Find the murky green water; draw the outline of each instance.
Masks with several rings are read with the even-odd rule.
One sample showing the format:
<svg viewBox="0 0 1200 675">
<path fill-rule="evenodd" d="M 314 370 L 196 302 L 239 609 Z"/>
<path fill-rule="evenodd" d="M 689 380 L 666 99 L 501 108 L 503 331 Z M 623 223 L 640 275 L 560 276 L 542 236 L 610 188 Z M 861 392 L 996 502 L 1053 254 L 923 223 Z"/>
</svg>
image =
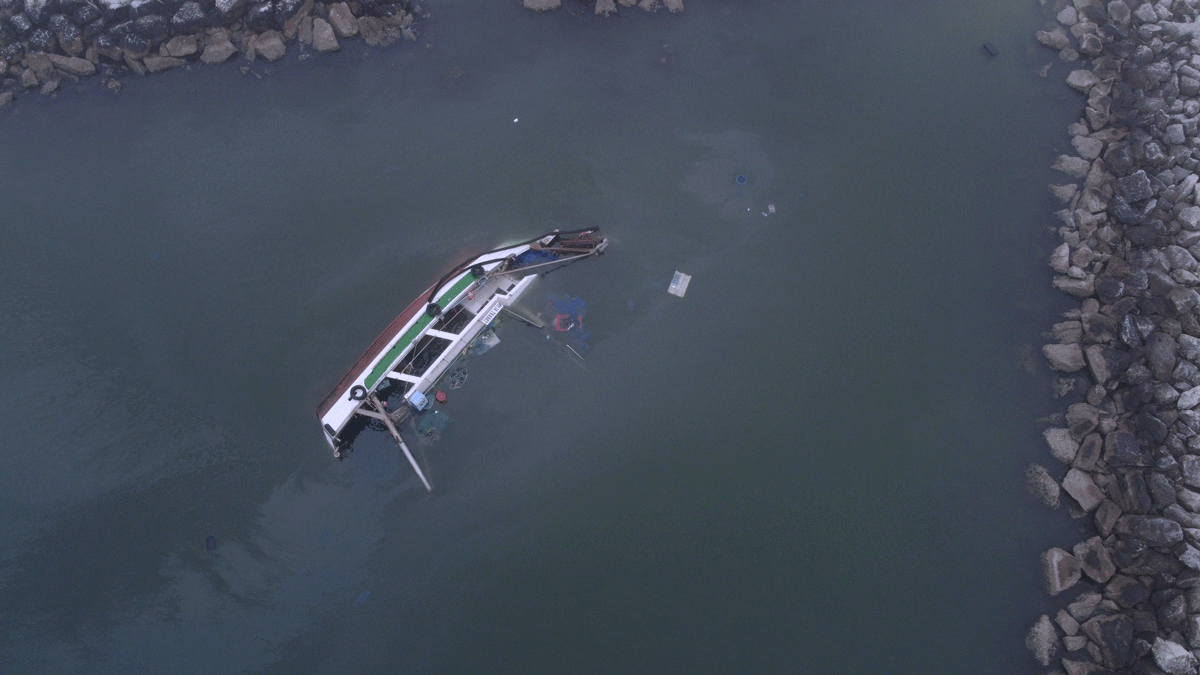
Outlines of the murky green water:
<svg viewBox="0 0 1200 675">
<path fill-rule="evenodd" d="M 1047 373 L 1020 368 L 1062 302 L 1048 290 L 1049 170 L 1079 101 L 1062 83 L 1064 63 L 1043 80 L 1033 70 L 1052 59 L 1030 37 L 1045 18 L 1035 3 L 868 1 L 853 4 L 690 0 L 684 15 L 630 13 L 606 22 L 568 8 L 550 16 L 525 13 L 517 4 L 439 0 L 420 43 L 252 68 L 204 68 L 132 82 L 115 98 L 90 81 L 49 101 L 29 96 L 0 120 L 0 421 L 6 450 L 0 480 L 0 652 L 8 673 L 430 672 L 1015 673 L 1034 667 L 1020 641 L 1047 602 L 1037 584 L 1037 554 L 1072 526 L 1031 503 L 1023 488 L 1024 463 L 1046 456 L 1032 420 L 1047 408 Z M 509 323 L 444 409 L 455 422 L 424 457 L 437 489 L 428 497 L 386 435 L 365 433 L 349 461 L 333 461 L 311 410 L 381 328 L 452 259 L 549 228 L 601 225 L 612 240 L 610 254 L 539 281 L 525 301 L 535 311 L 560 292 L 587 300 L 590 348 L 582 362 L 539 331 Z M 675 269 L 694 275 L 685 299 L 665 293 Z M 987 40 L 1002 52 L 990 61 L 978 49 Z"/>
</svg>

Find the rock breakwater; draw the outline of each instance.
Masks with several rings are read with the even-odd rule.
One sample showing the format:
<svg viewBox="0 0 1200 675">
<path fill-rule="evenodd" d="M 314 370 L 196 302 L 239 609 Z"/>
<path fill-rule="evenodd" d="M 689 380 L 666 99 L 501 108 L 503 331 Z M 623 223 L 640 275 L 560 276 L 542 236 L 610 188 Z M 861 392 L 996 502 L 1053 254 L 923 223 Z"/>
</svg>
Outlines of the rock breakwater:
<svg viewBox="0 0 1200 675">
<path fill-rule="evenodd" d="M 31 0 L 0 0 L 0 108 L 28 89 L 52 94 L 64 79 L 75 80 L 101 74 L 104 85 L 116 91 L 121 87 L 118 77 L 130 74 L 145 75 L 196 63 L 211 64 L 224 62 L 240 54 L 247 60 L 279 61 L 293 45 L 301 51 L 331 52 L 340 49 L 340 41 L 359 37 L 372 46 L 388 45 L 402 39 L 417 40 L 413 24 L 422 7 L 407 0 L 354 0 L 330 3 L 313 0 L 269 0 L 263 3 L 246 0 Z"/>
<path fill-rule="evenodd" d="M 1047 591 L 1069 602 L 1054 617 L 1042 616 L 1029 632 L 1026 642 L 1038 663 L 1076 675 L 1104 672 L 1196 674 L 1200 663 L 1200 229 L 1197 186 L 1200 174 L 1200 0 L 1059 0 L 1055 24 L 1037 33 L 1037 40 L 1076 66 L 1065 83 L 1086 97 L 1081 119 L 1069 127 L 1074 153 L 1061 155 L 1052 166 L 1069 179 L 1049 188 L 1066 206 L 1056 214 L 1062 243 L 1050 255 L 1054 286 L 1079 301 L 1052 329 L 1053 342 L 1042 347 L 1049 366 L 1058 373 L 1055 395 L 1071 403 L 1044 433 L 1055 467 L 1030 466 L 1029 487 L 1052 507 L 1065 502 L 1086 531 L 1072 549 L 1052 548 L 1041 556 Z"/>
<path fill-rule="evenodd" d="M 684 10 L 683 0 L 588 0 L 587 4 L 592 6 L 594 14 L 602 16 L 608 16 L 618 12 L 618 7 L 632 7 L 636 6 L 646 11 L 656 11 L 664 7 L 674 14 Z M 523 0 L 522 4 L 525 8 L 543 12 L 556 10 L 562 6 L 562 0 Z"/>
</svg>

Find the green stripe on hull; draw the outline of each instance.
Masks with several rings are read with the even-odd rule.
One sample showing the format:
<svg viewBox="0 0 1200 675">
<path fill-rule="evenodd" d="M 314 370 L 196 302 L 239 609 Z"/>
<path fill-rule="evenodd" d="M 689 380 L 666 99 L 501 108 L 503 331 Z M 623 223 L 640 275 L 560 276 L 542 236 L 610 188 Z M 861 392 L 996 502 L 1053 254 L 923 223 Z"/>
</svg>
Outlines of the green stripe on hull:
<svg viewBox="0 0 1200 675">
<path fill-rule="evenodd" d="M 383 376 L 394 366 L 400 355 L 432 321 L 434 317 L 429 316 L 426 312 L 422 311 L 416 323 L 407 331 L 400 338 L 378 363 L 365 380 L 365 384 L 368 389 L 373 389 Z M 438 304 L 444 308 L 450 302 L 477 280 L 471 275 L 467 274 L 438 298 Z"/>
</svg>

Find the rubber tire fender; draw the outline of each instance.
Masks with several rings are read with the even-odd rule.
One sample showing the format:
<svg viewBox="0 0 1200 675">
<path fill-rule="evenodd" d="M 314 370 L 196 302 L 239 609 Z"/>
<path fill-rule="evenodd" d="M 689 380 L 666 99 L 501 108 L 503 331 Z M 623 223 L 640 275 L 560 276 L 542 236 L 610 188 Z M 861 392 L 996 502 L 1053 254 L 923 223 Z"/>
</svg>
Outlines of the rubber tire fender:
<svg viewBox="0 0 1200 675">
<path fill-rule="evenodd" d="M 360 401 L 365 400 L 367 396 L 367 389 L 361 385 L 356 385 L 350 389 L 349 396 L 349 400 Z"/>
</svg>

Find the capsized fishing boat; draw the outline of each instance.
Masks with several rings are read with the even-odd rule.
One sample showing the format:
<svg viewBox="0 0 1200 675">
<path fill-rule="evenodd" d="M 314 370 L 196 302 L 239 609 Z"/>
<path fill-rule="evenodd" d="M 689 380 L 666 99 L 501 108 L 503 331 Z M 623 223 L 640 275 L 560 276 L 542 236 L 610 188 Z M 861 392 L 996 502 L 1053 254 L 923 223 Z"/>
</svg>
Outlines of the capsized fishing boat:
<svg viewBox="0 0 1200 675">
<path fill-rule="evenodd" d="M 609 241 L 599 234 L 599 227 L 567 232 L 554 231 L 524 242 L 475 255 L 454 268 L 412 302 L 371 345 L 316 410 L 335 457 L 342 458 L 349 449 L 356 421 L 382 421 L 428 490 L 432 488 L 396 427 L 402 416 L 427 409 L 435 387 L 455 361 L 519 298 L 542 271 L 603 253 Z M 377 393 L 384 386 L 394 390 L 397 386 L 407 409 L 390 410 Z"/>
</svg>

